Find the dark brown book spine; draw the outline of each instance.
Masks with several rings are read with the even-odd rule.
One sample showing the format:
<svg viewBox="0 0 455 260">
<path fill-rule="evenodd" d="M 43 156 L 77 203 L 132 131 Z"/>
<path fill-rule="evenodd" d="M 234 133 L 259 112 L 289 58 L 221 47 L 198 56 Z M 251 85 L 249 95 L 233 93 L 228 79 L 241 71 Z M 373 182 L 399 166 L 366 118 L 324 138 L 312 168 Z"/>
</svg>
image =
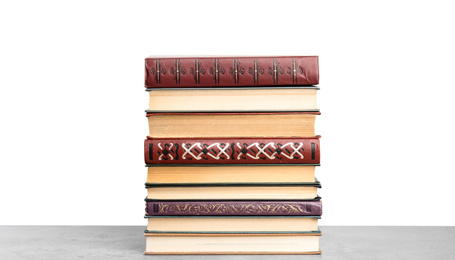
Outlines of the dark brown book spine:
<svg viewBox="0 0 455 260">
<path fill-rule="evenodd" d="M 287 56 L 273 57 L 203 57 L 181 58 L 164 58 L 152 57 L 145 60 L 145 88 L 190 87 L 225 87 L 248 86 L 278 86 L 301 85 L 314 85 L 319 83 L 319 77 L 318 56 Z"/>
<path fill-rule="evenodd" d="M 159 139 L 149 138 L 145 140 L 144 144 L 145 164 L 320 164 L 320 159 L 319 136 L 309 138 L 204 138 L 167 138 Z"/>
<path fill-rule="evenodd" d="M 146 201 L 146 215 L 151 216 L 209 216 L 293 216 L 318 216 L 322 215 L 322 201 Z"/>
</svg>

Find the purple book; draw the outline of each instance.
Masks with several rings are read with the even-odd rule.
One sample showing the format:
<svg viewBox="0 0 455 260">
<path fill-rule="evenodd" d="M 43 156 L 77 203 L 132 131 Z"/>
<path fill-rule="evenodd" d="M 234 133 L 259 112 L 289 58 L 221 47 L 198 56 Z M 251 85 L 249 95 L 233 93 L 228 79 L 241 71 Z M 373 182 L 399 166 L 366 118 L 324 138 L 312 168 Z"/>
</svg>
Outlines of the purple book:
<svg viewBox="0 0 455 260">
<path fill-rule="evenodd" d="M 149 216 L 318 216 L 322 215 L 322 201 L 146 201 L 146 215 Z"/>
</svg>

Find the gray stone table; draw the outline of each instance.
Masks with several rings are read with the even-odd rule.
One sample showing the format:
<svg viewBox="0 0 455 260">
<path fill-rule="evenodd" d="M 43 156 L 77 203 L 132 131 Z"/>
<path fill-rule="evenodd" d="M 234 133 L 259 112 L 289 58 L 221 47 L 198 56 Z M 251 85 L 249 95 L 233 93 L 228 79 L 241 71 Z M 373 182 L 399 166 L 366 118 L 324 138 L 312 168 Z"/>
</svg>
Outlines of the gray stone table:
<svg viewBox="0 0 455 260">
<path fill-rule="evenodd" d="M 321 227 L 322 234 L 320 246 L 322 251 L 322 255 L 211 255 L 204 256 L 198 255 L 190 255 L 186 256 L 178 255 L 147 256 L 143 254 L 145 246 L 145 239 L 143 235 L 144 226 L 0 226 L 0 259 L 10 260 L 21 259 L 121 259 L 164 259 L 169 260 L 186 259 L 190 260 L 201 259 L 206 260 L 237 259 L 264 260 L 293 259 L 401 259 L 455 259 L 455 227 L 363 227 L 333 226 Z"/>
</svg>

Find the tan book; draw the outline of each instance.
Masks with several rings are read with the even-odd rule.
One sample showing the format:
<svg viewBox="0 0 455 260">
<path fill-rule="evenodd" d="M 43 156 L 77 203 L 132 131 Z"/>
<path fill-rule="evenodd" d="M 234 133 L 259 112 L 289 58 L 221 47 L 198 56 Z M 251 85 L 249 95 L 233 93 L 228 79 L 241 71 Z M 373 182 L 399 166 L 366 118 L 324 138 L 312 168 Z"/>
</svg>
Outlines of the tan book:
<svg viewBox="0 0 455 260">
<path fill-rule="evenodd" d="M 320 233 L 300 234 L 285 233 L 277 234 L 222 234 L 207 234 L 205 233 L 195 234 L 155 233 L 145 233 L 146 239 L 146 249 L 145 254 L 320 254 L 319 245 L 319 239 Z"/>
<path fill-rule="evenodd" d="M 203 137 L 207 138 L 214 137 L 312 137 L 316 135 L 314 129 L 316 116 L 320 112 L 246 112 L 244 113 L 147 113 L 149 126 L 149 135 L 153 138 L 195 137 Z"/>
<path fill-rule="evenodd" d="M 275 183 L 279 184 L 288 183 L 298 183 L 315 182 L 315 165 L 202 165 L 172 166 L 148 165 L 147 184 L 166 184 L 179 183 L 177 184 L 216 183 Z"/>
<path fill-rule="evenodd" d="M 189 184 L 179 185 L 168 185 L 147 186 L 147 199 L 156 200 L 240 200 L 310 200 L 318 197 L 317 190 L 320 185 L 318 181 L 317 183 L 309 185 L 300 185 L 262 186 L 255 186 L 246 184 L 226 185 L 189 186 L 186 186 Z"/>
<path fill-rule="evenodd" d="M 149 110 L 156 112 L 164 111 L 169 112 L 199 112 L 203 111 L 234 112 L 257 111 L 318 111 L 316 96 L 318 88 L 314 87 L 295 87 L 265 88 L 255 87 L 253 88 L 225 88 L 185 89 L 153 89 L 149 91 Z"/>
<path fill-rule="evenodd" d="M 319 216 L 147 216 L 148 220 L 147 230 L 155 232 L 311 232 L 318 231 L 318 222 Z"/>
</svg>

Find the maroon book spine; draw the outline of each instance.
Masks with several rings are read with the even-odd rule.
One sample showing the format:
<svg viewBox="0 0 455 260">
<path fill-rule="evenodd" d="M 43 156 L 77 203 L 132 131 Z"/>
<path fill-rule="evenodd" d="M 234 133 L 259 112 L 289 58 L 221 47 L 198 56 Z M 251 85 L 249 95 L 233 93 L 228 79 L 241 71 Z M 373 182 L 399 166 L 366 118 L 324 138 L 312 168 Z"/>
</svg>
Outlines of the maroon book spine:
<svg viewBox="0 0 455 260">
<path fill-rule="evenodd" d="M 248 86 L 277 86 L 300 85 L 314 85 L 319 83 L 319 69 L 317 56 L 279 56 L 271 57 L 208 57 L 168 58 L 150 57 L 145 59 L 145 88 L 190 87 L 225 87 Z"/>
<path fill-rule="evenodd" d="M 159 138 L 161 139 L 149 138 L 144 141 L 145 159 L 146 164 L 320 164 L 320 159 L 319 136 L 308 138 Z"/>
<path fill-rule="evenodd" d="M 318 216 L 322 215 L 322 201 L 146 201 L 146 215 L 151 216 L 192 216 L 196 215 L 205 216 L 279 216 Z"/>
</svg>

